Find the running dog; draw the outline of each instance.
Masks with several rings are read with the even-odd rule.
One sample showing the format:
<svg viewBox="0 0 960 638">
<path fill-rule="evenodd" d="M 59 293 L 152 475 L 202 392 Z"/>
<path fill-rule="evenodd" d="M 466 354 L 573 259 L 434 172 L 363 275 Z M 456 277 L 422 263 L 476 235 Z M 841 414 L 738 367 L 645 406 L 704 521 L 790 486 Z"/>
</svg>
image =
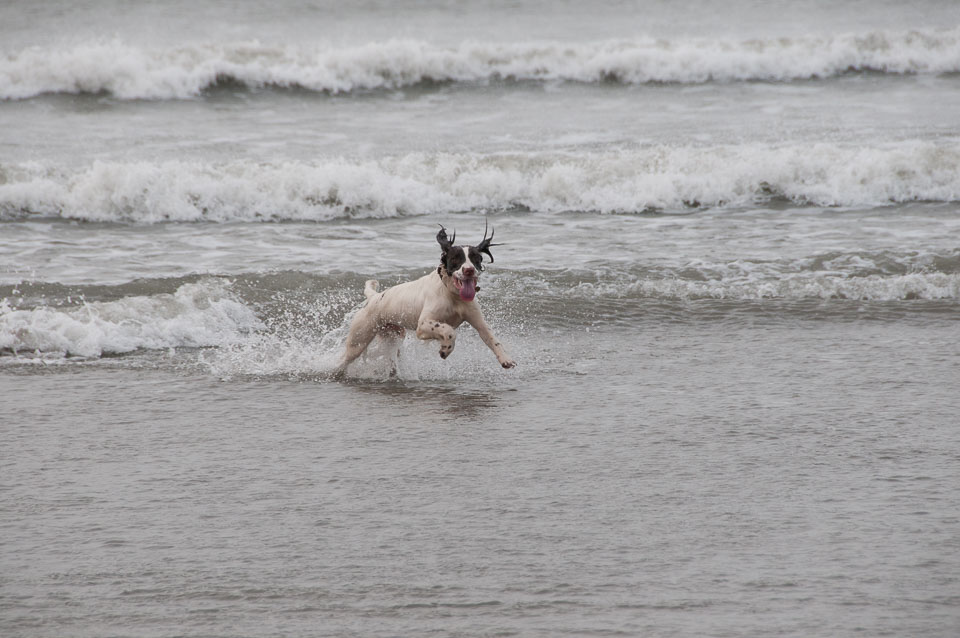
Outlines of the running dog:
<svg viewBox="0 0 960 638">
<path fill-rule="evenodd" d="M 483 253 L 494 261 L 491 251 L 493 232 L 488 239 L 485 227 L 484 239 L 475 246 L 454 246 L 456 234 L 449 238 L 442 224 L 436 238 L 442 250 L 440 266 L 434 271 L 416 280 L 397 285 L 380 292 L 377 280 L 366 280 L 364 291 L 367 301 L 352 320 L 347 338 L 346 347 L 334 376 L 342 378 L 348 365 L 362 354 L 375 337 L 400 341 L 404 338 L 407 330 L 415 330 L 416 337 L 422 340 L 434 339 L 440 342 L 439 355 L 445 360 L 454 350 L 457 328 L 465 321 L 475 328 L 483 341 L 493 352 L 503 368 L 512 368 L 517 364 L 509 356 L 485 322 L 475 297 L 480 288 L 478 284 L 479 273 L 483 271 Z"/>
</svg>

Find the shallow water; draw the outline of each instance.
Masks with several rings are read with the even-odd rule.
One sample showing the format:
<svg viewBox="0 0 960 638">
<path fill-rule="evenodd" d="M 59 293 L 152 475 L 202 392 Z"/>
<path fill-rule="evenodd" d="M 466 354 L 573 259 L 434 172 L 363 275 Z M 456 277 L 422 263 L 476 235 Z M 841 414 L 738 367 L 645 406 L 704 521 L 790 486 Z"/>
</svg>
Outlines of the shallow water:
<svg viewBox="0 0 960 638">
<path fill-rule="evenodd" d="M 560 635 L 948 635 L 958 626 L 958 438 L 956 428 L 956 324 L 935 328 L 883 322 L 865 325 L 810 321 L 788 326 L 762 321 L 748 327 L 709 322 L 531 337 L 543 351 L 517 353 L 530 363 L 516 375 L 473 374 L 480 352 L 470 350 L 453 377 L 330 384 L 308 378 L 217 378 L 127 361 L 7 369 L 2 379 L 8 396 L 18 397 L 4 431 L 5 538 L 4 623 L 18 635 L 200 635 Z"/>
<path fill-rule="evenodd" d="M 407 2 L 156 3 L 11 1 L 0 6 L 0 438 L 0 636 L 780 636 L 952 638 L 960 633 L 960 341 L 960 5 L 950 2 L 667 3 Z M 519 366 L 505 372 L 469 327 L 460 330 L 453 356 L 441 361 L 435 344 L 407 339 L 396 353 L 376 344 L 340 383 L 329 378 L 367 278 L 392 286 L 437 268 L 439 223 L 473 244 L 490 224 L 497 241 L 477 297 L 492 328 Z"/>
</svg>

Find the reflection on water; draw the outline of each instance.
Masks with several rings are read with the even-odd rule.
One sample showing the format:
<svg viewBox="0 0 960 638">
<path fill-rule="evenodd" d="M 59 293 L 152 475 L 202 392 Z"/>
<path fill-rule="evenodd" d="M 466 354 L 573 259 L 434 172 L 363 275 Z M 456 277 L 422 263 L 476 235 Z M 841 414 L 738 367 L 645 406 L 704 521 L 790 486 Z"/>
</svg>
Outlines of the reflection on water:
<svg viewBox="0 0 960 638">
<path fill-rule="evenodd" d="M 432 416 L 444 416 L 456 419 L 474 419 L 480 417 L 481 413 L 501 407 L 501 400 L 499 396 L 490 392 L 474 390 L 454 386 L 430 385 L 394 380 L 375 384 L 368 381 L 351 381 L 347 383 L 351 388 L 372 399 L 384 399 L 396 402 L 399 410 L 420 412 Z"/>
</svg>

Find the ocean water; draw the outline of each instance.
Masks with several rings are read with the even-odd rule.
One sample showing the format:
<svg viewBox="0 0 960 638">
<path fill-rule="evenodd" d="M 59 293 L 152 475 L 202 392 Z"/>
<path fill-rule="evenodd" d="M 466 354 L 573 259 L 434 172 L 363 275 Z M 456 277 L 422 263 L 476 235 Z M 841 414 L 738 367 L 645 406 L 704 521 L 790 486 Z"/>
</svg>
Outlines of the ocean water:
<svg viewBox="0 0 960 638">
<path fill-rule="evenodd" d="M 646 2 L 159 2 L 11 0 L 0 5 L 0 495 L 0 633 L 4 636 L 844 636 L 953 637 L 960 633 L 960 9 L 954 1 Z M 398 357 L 375 347 L 339 382 L 329 377 L 369 277 L 391 286 L 436 268 L 438 223 L 476 244 L 488 223 L 499 241 L 477 297 L 491 326 L 519 366 L 505 371 L 467 325 L 451 358 L 440 360 L 435 344 L 406 339 Z"/>
</svg>

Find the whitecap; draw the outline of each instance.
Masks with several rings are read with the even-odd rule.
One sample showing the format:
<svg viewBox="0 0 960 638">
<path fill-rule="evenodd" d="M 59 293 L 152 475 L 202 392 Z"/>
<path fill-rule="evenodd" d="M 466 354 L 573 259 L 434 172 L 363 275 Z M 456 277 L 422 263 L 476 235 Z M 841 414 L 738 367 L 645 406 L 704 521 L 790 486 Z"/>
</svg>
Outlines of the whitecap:
<svg viewBox="0 0 960 638">
<path fill-rule="evenodd" d="M 413 153 L 367 160 L 332 158 L 312 161 L 202 163 L 198 161 L 134 162 L 95 162 L 79 170 L 35 163 L 0 165 L 0 218 L 57 217 L 86 221 L 150 223 L 173 221 L 325 221 L 347 218 L 384 218 L 464 211 L 526 209 L 542 212 L 584 211 L 603 213 L 636 213 L 704 207 L 745 207 L 780 199 L 799 205 L 862 208 L 917 201 L 960 202 L 960 141 L 906 141 L 868 146 L 822 143 L 758 144 L 707 146 L 651 146 L 630 150 L 578 153 Z"/>
<path fill-rule="evenodd" d="M 255 312 L 231 295 L 228 283 L 211 279 L 182 285 L 172 294 L 128 297 L 112 301 L 90 302 L 77 306 L 16 309 L 6 299 L 0 305 L 0 350 L 16 353 L 53 353 L 66 356 L 97 357 L 105 355 L 126 353 L 141 349 L 164 349 L 182 347 L 226 346 L 242 340 L 262 325 Z"/>
<path fill-rule="evenodd" d="M 484 82 L 494 80 L 695 84 L 713 81 L 784 81 L 831 77 L 850 72 L 909 73 L 951 73 L 960 71 L 960 28 L 945 30 L 884 31 L 745 40 L 698 38 L 665 40 L 649 37 L 573 43 L 554 41 L 468 41 L 449 48 L 418 40 L 391 40 L 348 47 L 250 42 L 211 42 L 163 48 L 144 47 L 118 40 L 89 42 L 70 47 L 33 47 L 0 56 L 0 99 L 23 99 L 46 93 L 108 93 L 119 99 L 181 99 L 193 97 L 227 79 L 251 87 L 296 87 L 332 93 L 377 89 L 394 89 L 426 82 Z"/>
</svg>

